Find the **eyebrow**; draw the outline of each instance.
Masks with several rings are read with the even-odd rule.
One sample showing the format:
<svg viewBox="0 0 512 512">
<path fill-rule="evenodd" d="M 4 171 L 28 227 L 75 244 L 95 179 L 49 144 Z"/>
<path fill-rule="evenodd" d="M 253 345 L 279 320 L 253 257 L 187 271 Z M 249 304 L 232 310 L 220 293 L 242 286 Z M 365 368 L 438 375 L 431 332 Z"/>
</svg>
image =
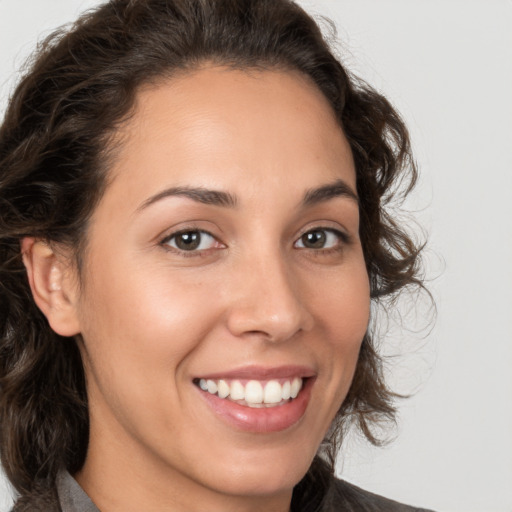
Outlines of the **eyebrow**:
<svg viewBox="0 0 512 512">
<path fill-rule="evenodd" d="M 179 186 L 169 188 L 147 199 L 138 209 L 139 211 L 144 209 L 158 201 L 168 197 L 185 197 L 204 204 L 234 208 L 237 206 L 237 198 L 231 194 L 227 192 L 207 189 L 202 187 L 197 187 Z"/>
<path fill-rule="evenodd" d="M 213 190 L 201 187 L 178 186 L 166 189 L 152 196 L 142 203 L 137 209 L 139 211 L 143 210 L 155 203 L 165 198 L 172 197 L 185 197 L 197 202 L 209 205 L 236 208 L 238 202 L 237 197 L 225 191 Z M 302 202 L 302 206 L 312 206 L 325 201 L 338 197 L 345 197 L 358 202 L 358 196 L 347 183 L 339 179 L 332 183 L 308 190 L 304 195 Z"/>
<path fill-rule="evenodd" d="M 305 195 L 303 201 L 303 206 L 311 206 L 338 197 L 345 197 L 353 200 L 359 203 L 358 197 L 356 193 L 346 182 L 341 179 L 339 179 L 334 182 L 320 187 L 308 190 Z"/>
</svg>

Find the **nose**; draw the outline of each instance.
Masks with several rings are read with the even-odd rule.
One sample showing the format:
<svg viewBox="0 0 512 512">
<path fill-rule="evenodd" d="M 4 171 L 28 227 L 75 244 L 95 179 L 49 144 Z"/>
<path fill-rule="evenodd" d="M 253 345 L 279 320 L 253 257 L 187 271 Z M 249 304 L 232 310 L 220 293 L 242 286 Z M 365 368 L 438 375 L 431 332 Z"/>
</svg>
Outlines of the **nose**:
<svg viewBox="0 0 512 512">
<path fill-rule="evenodd" d="M 300 281 L 297 277 L 280 257 L 267 255 L 261 258 L 259 262 L 254 257 L 249 259 L 236 274 L 235 290 L 232 296 L 233 300 L 228 314 L 228 328 L 232 334 L 238 337 L 259 336 L 271 342 L 281 342 L 289 339 L 299 332 L 311 330 L 314 322 L 312 313 L 308 310 L 307 297 L 302 296 L 300 288 Z"/>
</svg>

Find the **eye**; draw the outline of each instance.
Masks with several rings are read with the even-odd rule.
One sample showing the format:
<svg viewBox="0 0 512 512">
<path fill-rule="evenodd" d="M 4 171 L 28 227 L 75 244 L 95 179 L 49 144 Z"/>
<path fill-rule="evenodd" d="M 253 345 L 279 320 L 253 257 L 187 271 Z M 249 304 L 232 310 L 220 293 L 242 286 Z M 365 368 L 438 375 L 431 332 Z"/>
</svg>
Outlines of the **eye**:
<svg viewBox="0 0 512 512">
<path fill-rule="evenodd" d="M 334 229 L 318 228 L 306 232 L 294 243 L 295 247 L 300 248 L 321 250 L 322 249 L 330 249 L 335 248 L 340 245 L 341 242 L 346 241 L 346 236 L 342 233 Z"/>
<path fill-rule="evenodd" d="M 221 245 L 212 235 L 204 231 L 198 230 L 188 230 L 175 233 L 162 241 L 162 244 L 181 251 L 191 252 L 196 251 L 204 251 Z"/>
</svg>

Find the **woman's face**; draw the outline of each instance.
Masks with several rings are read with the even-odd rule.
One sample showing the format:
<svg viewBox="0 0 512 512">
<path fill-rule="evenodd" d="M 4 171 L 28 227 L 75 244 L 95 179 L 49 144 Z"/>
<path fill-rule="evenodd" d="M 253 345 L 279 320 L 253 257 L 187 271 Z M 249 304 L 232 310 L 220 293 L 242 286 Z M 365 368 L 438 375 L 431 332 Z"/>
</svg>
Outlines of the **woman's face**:
<svg viewBox="0 0 512 512">
<path fill-rule="evenodd" d="M 208 67 L 139 92 L 135 113 L 119 131 L 120 148 L 111 171 L 111 180 L 91 220 L 80 292 L 76 292 L 76 313 L 83 338 L 82 352 L 87 378 L 92 433 L 86 463 L 78 478 L 97 502 L 109 502 L 100 489 L 117 481 L 125 493 L 148 493 L 188 504 L 188 510 L 214 510 L 217 497 L 256 500 L 266 498 L 289 500 L 292 488 L 306 472 L 350 385 L 369 316 L 369 284 L 358 233 L 359 221 L 355 173 L 350 148 L 324 96 L 305 78 L 293 72 L 237 71 L 216 67 Z"/>
</svg>

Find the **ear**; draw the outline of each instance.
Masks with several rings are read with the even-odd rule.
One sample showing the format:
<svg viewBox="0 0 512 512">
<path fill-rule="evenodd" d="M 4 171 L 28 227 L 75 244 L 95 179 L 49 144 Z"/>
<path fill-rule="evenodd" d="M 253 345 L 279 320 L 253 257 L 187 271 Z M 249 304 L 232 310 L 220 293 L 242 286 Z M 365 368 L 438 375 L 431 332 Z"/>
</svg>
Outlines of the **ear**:
<svg viewBox="0 0 512 512">
<path fill-rule="evenodd" d="M 52 329 L 58 334 L 64 336 L 74 336 L 80 332 L 80 327 L 76 307 L 78 295 L 78 287 L 72 271 L 71 259 L 55 252 L 51 245 L 45 241 L 26 236 L 21 243 L 22 255 L 34 301 L 46 317 Z"/>
</svg>

